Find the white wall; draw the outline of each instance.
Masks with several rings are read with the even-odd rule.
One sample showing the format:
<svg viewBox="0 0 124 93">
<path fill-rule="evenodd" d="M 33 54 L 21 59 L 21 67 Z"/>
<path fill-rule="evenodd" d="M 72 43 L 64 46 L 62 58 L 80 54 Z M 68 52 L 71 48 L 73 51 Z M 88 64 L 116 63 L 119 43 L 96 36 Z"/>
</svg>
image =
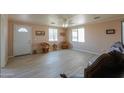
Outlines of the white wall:
<svg viewBox="0 0 124 93">
<path fill-rule="evenodd" d="M 6 63 L 7 65 L 8 57 L 8 16 L 6 15 L 1 15 L 0 17 L 1 21 L 0 19 L 1 26 L 1 30 L 0 28 L 1 32 L 0 36 L 1 34 L 1 40 L 0 38 L 1 42 L 0 41 L 1 48 L 0 46 L 1 50 L 0 52 L 2 53 L 0 53 L 1 59 L 0 60 L 1 64 L 0 65 L 1 67 L 5 67 Z"/>
<path fill-rule="evenodd" d="M 73 28 L 69 28 L 67 32 L 67 36 L 69 36 L 68 38 L 71 43 L 73 47 L 73 49 L 83 51 L 90 52 L 96 54 L 101 54 L 108 51 L 108 50 L 111 46 L 114 43 L 118 41 L 121 41 L 121 20 L 119 19 L 117 20 L 108 21 L 104 22 L 91 24 L 88 24 L 80 26 L 80 27 L 84 27 L 85 31 L 85 41 L 84 43 L 80 43 L 72 42 L 71 39 L 71 29 Z M 115 29 L 116 33 L 114 34 L 106 34 L 106 29 Z"/>
</svg>

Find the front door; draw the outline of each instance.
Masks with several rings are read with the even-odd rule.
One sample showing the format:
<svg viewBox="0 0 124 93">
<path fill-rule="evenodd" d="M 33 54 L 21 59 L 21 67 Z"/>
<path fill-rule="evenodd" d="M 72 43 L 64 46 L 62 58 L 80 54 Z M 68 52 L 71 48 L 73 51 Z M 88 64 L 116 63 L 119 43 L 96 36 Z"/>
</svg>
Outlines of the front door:
<svg viewBox="0 0 124 93">
<path fill-rule="evenodd" d="M 31 42 L 32 38 L 31 40 L 32 34 L 32 32 L 31 27 L 23 25 L 14 25 L 14 56 L 24 55 L 27 54 L 31 54 L 32 47 L 30 46 L 32 45 Z"/>
</svg>

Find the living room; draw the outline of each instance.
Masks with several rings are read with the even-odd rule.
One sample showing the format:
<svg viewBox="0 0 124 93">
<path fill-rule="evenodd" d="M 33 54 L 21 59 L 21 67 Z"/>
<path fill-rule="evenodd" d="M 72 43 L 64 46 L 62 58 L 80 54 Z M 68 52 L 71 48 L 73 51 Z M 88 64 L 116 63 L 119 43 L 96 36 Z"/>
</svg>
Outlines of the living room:
<svg viewBox="0 0 124 93">
<path fill-rule="evenodd" d="M 122 42 L 123 44 L 123 38 L 124 38 L 122 30 L 123 28 L 123 21 L 124 15 L 122 14 L 67 14 L 14 14 L 10 14 L 8 15 L 1 15 L 1 19 L 5 20 L 6 22 L 1 21 L 1 24 L 2 23 L 8 27 L 8 30 L 3 28 L 5 30 L 3 35 L 5 40 L 6 47 L 3 59 L 1 59 L 3 69 L 2 70 L 2 77 L 40 77 L 38 78 L 47 77 L 52 77 L 50 78 L 57 77 L 61 77 L 64 72 L 64 76 L 67 75 L 69 77 L 85 77 L 85 71 L 84 73 L 85 68 L 89 65 L 89 61 L 94 61 L 103 54 L 106 53 L 110 52 L 111 50 L 112 45 L 117 42 Z M 52 74 L 49 73 L 49 70 L 44 70 L 46 69 L 48 65 L 43 66 L 44 63 L 51 63 L 50 70 L 53 70 Z M 61 70 L 56 66 L 55 68 L 51 65 L 58 65 L 54 63 L 56 63 L 57 61 L 60 66 Z M 35 63 L 38 65 L 34 68 L 28 69 L 31 66 L 37 65 Z M 41 68 L 37 67 L 39 65 L 43 68 L 41 72 Z M 123 52 L 124 51 L 122 47 L 122 54 Z M 46 58 L 42 57 L 44 56 L 48 58 Z M 38 63 L 36 61 L 37 60 L 39 60 Z M 44 60 L 49 60 L 47 61 L 42 61 Z M 65 65 L 60 65 L 63 63 Z M 34 72 L 38 74 L 33 74 Z M 6 39 L 5 37 L 4 35 L 6 35 Z M 58 56 L 58 54 L 60 55 L 62 56 Z M 83 57 L 83 56 L 87 58 L 83 58 Z M 71 61 L 69 64 L 69 60 Z M 12 71 L 11 73 L 8 71 Z M 22 74 L 21 76 L 21 72 L 23 72 Z M 19 66 L 21 65 L 22 67 Z M 65 66 L 68 65 L 67 67 Z M 12 67 L 15 66 L 14 68 Z M 24 70 L 25 72 L 22 71 Z M 56 71 L 59 70 L 61 71 Z M 19 75 L 17 74 L 20 73 Z"/>
</svg>

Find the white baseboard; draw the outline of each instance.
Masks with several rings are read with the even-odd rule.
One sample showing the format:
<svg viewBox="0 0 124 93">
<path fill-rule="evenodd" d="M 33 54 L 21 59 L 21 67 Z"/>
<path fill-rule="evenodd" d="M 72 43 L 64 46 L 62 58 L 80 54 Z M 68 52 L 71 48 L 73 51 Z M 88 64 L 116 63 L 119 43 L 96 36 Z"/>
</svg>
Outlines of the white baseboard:
<svg viewBox="0 0 124 93">
<path fill-rule="evenodd" d="M 85 52 L 97 55 L 100 55 L 100 53 L 98 53 L 87 50 L 80 49 L 72 48 L 72 50 L 80 51 L 81 52 Z"/>
</svg>

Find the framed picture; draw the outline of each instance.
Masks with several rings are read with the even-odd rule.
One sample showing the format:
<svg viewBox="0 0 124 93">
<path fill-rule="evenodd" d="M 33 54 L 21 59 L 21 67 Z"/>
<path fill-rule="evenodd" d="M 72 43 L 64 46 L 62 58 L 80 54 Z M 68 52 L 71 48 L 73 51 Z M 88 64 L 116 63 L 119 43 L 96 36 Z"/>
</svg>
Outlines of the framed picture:
<svg viewBox="0 0 124 93">
<path fill-rule="evenodd" d="M 106 32 L 106 34 L 115 34 L 115 29 L 107 29 Z"/>
<path fill-rule="evenodd" d="M 34 33 L 38 36 L 44 36 L 45 35 L 45 31 L 37 31 Z"/>
<path fill-rule="evenodd" d="M 65 33 L 61 32 L 60 35 L 61 36 L 65 36 Z"/>
</svg>

